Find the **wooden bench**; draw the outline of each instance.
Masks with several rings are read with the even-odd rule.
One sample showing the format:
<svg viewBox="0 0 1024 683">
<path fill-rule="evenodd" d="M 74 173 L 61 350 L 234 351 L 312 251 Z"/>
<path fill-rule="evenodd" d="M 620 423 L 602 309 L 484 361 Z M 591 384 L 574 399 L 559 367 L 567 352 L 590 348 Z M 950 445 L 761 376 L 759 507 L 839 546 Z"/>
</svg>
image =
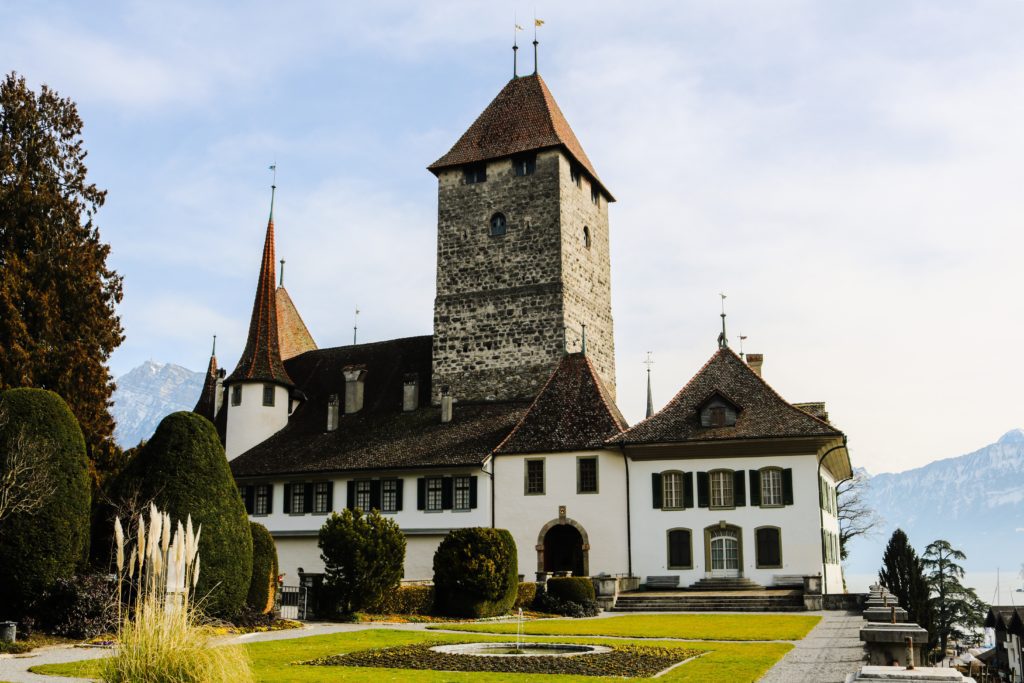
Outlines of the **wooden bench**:
<svg viewBox="0 0 1024 683">
<path fill-rule="evenodd" d="M 649 576 L 646 578 L 645 587 L 649 590 L 654 590 L 675 589 L 679 587 L 679 576 Z"/>
<path fill-rule="evenodd" d="M 782 587 L 803 588 L 804 582 L 802 575 L 773 575 L 773 587 Z"/>
</svg>

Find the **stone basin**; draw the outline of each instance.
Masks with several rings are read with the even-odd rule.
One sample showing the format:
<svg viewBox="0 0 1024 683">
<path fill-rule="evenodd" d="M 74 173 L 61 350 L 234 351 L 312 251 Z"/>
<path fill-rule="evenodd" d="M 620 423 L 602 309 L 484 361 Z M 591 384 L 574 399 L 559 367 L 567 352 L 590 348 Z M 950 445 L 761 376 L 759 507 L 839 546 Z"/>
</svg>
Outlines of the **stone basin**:
<svg viewBox="0 0 1024 683">
<path fill-rule="evenodd" d="M 445 654 L 497 657 L 575 656 L 610 652 L 612 648 L 596 645 L 583 645 L 559 643 L 539 643 L 535 642 L 521 643 L 517 646 L 515 642 L 480 642 L 478 643 L 465 643 L 453 645 L 440 645 L 429 648 L 433 651 Z"/>
</svg>

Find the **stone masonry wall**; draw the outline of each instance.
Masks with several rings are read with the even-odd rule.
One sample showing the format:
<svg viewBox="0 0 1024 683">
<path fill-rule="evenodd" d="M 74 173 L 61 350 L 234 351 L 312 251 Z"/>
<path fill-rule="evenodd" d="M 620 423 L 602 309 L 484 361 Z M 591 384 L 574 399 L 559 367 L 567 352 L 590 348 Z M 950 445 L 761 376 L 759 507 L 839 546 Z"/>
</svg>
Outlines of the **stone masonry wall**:
<svg viewBox="0 0 1024 683">
<path fill-rule="evenodd" d="M 596 363 L 613 390 L 614 384 L 613 347 L 603 350 L 610 341 L 610 303 L 608 284 L 606 203 L 589 210 L 589 189 L 584 181 L 585 192 L 573 184 L 572 189 L 586 199 L 586 205 L 567 191 L 569 161 L 559 149 L 539 152 L 534 174 L 515 177 L 509 158 L 488 163 L 486 182 L 465 184 L 462 168 L 440 173 L 439 188 L 437 296 L 435 300 L 433 400 L 438 402 L 442 385 L 449 385 L 456 400 L 502 400 L 534 397 L 564 352 L 567 323 L 579 330 L 579 320 L 588 322 L 588 351 L 594 348 Z M 582 242 L 573 245 L 562 223 L 585 219 L 594 222 L 591 251 L 582 251 Z M 505 214 L 508 229 L 504 236 L 490 236 L 490 218 L 496 211 Z M 563 281 L 563 268 L 572 268 L 571 284 Z M 570 344 L 578 343 L 578 334 L 569 331 Z M 581 224 L 573 233 L 582 241 Z"/>
</svg>

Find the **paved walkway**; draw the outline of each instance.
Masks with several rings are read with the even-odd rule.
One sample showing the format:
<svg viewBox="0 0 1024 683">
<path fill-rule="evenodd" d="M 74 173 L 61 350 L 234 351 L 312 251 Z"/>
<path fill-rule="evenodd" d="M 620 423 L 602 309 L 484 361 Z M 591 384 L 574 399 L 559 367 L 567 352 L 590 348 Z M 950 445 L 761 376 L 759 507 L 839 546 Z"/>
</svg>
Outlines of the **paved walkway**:
<svg viewBox="0 0 1024 683">
<path fill-rule="evenodd" d="M 768 671 L 759 683 L 844 683 L 848 675 L 855 672 L 866 663 L 866 652 L 859 638 L 859 630 L 866 623 L 859 612 L 844 612 L 826 611 L 819 612 L 823 619 L 804 639 L 795 643 L 795 647 Z"/>
</svg>

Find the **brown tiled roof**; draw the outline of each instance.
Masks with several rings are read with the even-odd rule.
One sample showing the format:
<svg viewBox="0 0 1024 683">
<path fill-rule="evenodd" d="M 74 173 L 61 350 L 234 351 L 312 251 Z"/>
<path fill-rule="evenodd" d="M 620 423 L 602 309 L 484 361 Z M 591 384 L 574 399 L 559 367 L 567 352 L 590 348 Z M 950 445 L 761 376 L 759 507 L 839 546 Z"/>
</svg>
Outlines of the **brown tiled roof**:
<svg viewBox="0 0 1024 683">
<path fill-rule="evenodd" d="M 291 387 L 293 383 L 286 370 L 281 357 L 278 335 L 277 310 L 275 288 L 275 263 L 274 224 L 272 214 L 268 223 L 259 276 L 246 345 L 237 366 L 225 382 L 254 381 L 271 382 Z"/>
<path fill-rule="evenodd" d="M 276 309 L 279 345 L 282 360 L 286 360 L 310 350 L 314 350 L 318 347 L 284 286 L 279 286 L 276 291 Z"/>
<path fill-rule="evenodd" d="M 841 437 L 842 433 L 826 422 L 788 403 L 730 349 L 726 348 L 719 350 L 661 411 L 609 441 L 616 443 L 639 444 L 814 436 L 828 436 Z M 740 409 L 735 425 L 718 427 L 701 427 L 700 411 L 706 401 L 715 394 L 726 397 Z"/>
<path fill-rule="evenodd" d="M 563 147 L 575 161 L 580 164 L 608 197 L 609 201 L 615 200 L 599 178 L 590 161 L 542 78 L 536 74 L 511 79 L 507 84 L 447 153 L 427 168 L 436 173 L 446 168 L 506 157 L 516 154 L 555 147 Z"/>
<path fill-rule="evenodd" d="M 203 416 L 214 423 L 215 418 L 217 383 L 217 374 L 218 370 L 216 356 L 211 355 L 200 396 L 193 410 L 193 412 Z"/>
<path fill-rule="evenodd" d="M 606 440 L 622 432 L 627 424 L 592 365 L 588 357 L 580 352 L 564 356 L 521 421 L 496 450 L 496 454 L 551 452 L 582 450 L 602 447 Z"/>
<path fill-rule="evenodd" d="M 231 461 L 232 472 L 238 478 L 290 474 L 480 465 L 520 420 L 529 405 L 524 402 L 456 403 L 451 423 L 441 423 L 439 409 L 430 405 L 431 387 L 432 336 L 422 336 L 376 343 L 314 350 L 288 360 L 286 366 L 306 400 L 296 409 L 283 430 Z M 326 432 L 328 400 L 336 393 L 343 413 L 345 381 L 341 369 L 352 366 L 365 366 L 364 409 L 352 415 L 341 415 L 337 431 Z M 402 412 L 403 385 L 408 374 L 419 377 L 419 409 Z"/>
</svg>

